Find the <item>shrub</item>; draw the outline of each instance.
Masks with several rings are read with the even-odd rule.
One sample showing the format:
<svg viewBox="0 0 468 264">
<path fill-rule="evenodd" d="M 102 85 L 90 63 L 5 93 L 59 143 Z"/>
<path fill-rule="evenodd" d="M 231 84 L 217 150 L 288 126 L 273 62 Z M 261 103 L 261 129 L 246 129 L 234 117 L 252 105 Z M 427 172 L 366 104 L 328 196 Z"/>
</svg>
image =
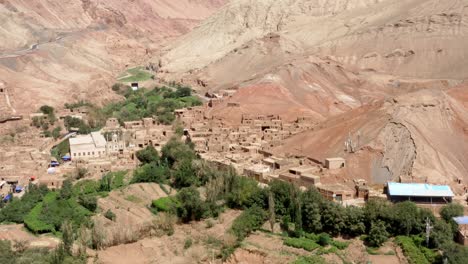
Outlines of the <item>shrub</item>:
<svg viewBox="0 0 468 264">
<path fill-rule="evenodd" d="M 78 198 L 78 203 L 84 207 L 85 208 L 92 212 L 95 212 L 97 208 L 97 199 L 95 195 L 80 195 Z"/>
<path fill-rule="evenodd" d="M 371 228 L 368 236 L 367 237 L 367 241 L 371 247 L 372 246 L 378 247 L 380 246 L 386 241 L 388 240 L 389 234 L 386 230 L 385 223 L 381 221 L 378 221 L 371 224 Z"/>
<path fill-rule="evenodd" d="M 238 240 L 241 241 L 248 235 L 252 232 L 260 228 L 266 220 L 268 214 L 264 210 L 258 207 L 251 207 L 240 214 L 234 221 L 230 230 L 233 234 L 237 236 Z"/>
<path fill-rule="evenodd" d="M 167 213 L 162 212 L 157 215 L 153 221 L 153 227 L 156 232 L 156 235 L 159 236 L 166 235 L 171 236 L 174 232 L 174 226 L 177 220 L 175 216 Z"/>
<path fill-rule="evenodd" d="M 320 247 L 318 244 L 311 240 L 303 237 L 301 238 L 288 238 L 284 239 L 284 243 L 285 245 L 297 248 L 301 248 L 306 250 L 308 251 L 312 251 Z"/>
<path fill-rule="evenodd" d="M 395 241 L 396 241 L 398 245 L 402 248 L 404 255 L 407 257 L 410 264 L 428 264 L 430 263 L 426 258 L 424 254 L 421 251 L 415 244 L 411 238 L 406 236 L 397 236 Z"/>
<path fill-rule="evenodd" d="M 136 152 L 136 156 L 139 161 L 144 164 L 155 162 L 158 162 L 159 160 L 159 155 L 157 151 L 154 147 L 150 145 L 143 149 Z"/>
<path fill-rule="evenodd" d="M 200 198 L 200 194 L 196 188 L 192 187 L 184 188 L 179 192 L 178 192 L 176 196 L 178 204 L 176 211 L 178 216 L 180 217 L 183 222 L 188 222 L 192 220 L 200 220 L 202 217 L 204 212 L 203 203 Z"/>
<path fill-rule="evenodd" d="M 325 233 L 321 233 L 318 237 L 317 243 L 322 246 L 326 246 L 330 244 L 331 244 L 332 240 L 332 239 L 329 235 Z"/>
<path fill-rule="evenodd" d="M 115 221 L 116 217 L 116 216 L 109 208 L 104 215 L 106 218 L 112 221 Z"/>
<path fill-rule="evenodd" d="M 191 238 L 187 238 L 185 241 L 184 245 L 184 249 L 186 249 L 190 248 L 192 244 L 192 240 Z"/>
<path fill-rule="evenodd" d="M 25 217 L 38 203 L 42 201 L 45 195 L 49 192 L 48 188 L 44 185 L 37 186 L 33 185 L 29 185 L 29 190 L 25 193 L 21 199 L 15 199 L 9 203 L 2 209 L 0 211 L 0 222 L 8 222 L 23 223 Z"/>
</svg>

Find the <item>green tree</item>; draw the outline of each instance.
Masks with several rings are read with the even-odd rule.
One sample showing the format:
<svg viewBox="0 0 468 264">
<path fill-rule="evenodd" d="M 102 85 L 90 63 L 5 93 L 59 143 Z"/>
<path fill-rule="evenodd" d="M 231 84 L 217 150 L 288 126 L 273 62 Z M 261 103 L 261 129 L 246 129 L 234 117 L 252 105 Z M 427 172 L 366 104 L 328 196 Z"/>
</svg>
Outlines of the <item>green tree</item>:
<svg viewBox="0 0 468 264">
<path fill-rule="evenodd" d="M 71 180 L 68 179 L 63 182 L 62 187 L 60 190 L 60 198 L 64 200 L 66 200 L 72 197 L 73 192 L 72 188 L 73 186 Z"/>
<path fill-rule="evenodd" d="M 270 183 L 270 189 L 273 194 L 275 201 L 275 212 L 277 216 L 281 217 L 286 215 L 290 216 L 290 208 L 292 207 L 291 194 L 291 185 L 283 181 L 275 180 L 274 181 Z"/>
<path fill-rule="evenodd" d="M 446 258 L 450 264 L 463 264 L 467 263 L 468 255 L 468 248 L 451 242 L 444 245 L 443 250 L 444 254 L 443 254 L 445 259 Z"/>
<path fill-rule="evenodd" d="M 60 137 L 60 133 L 61 129 L 60 127 L 57 127 L 53 129 L 51 133 L 53 138 L 56 139 L 58 139 Z"/>
<path fill-rule="evenodd" d="M 464 212 L 463 206 L 457 203 L 451 203 L 446 205 L 441 208 L 440 213 L 441 217 L 447 222 L 453 221 L 452 220 L 453 217 L 462 216 Z"/>
<path fill-rule="evenodd" d="M 196 172 L 190 159 L 185 159 L 178 163 L 174 173 L 174 187 L 177 188 L 181 188 L 193 186 L 198 186 L 200 182 L 197 176 L 196 177 Z"/>
<path fill-rule="evenodd" d="M 50 115 L 54 113 L 54 111 L 55 111 L 53 107 L 46 105 L 44 105 L 40 107 L 40 111 L 44 114 L 46 115 Z"/>
<path fill-rule="evenodd" d="M 134 175 L 131 182 L 134 183 L 144 182 L 148 182 L 163 183 L 167 178 L 170 173 L 170 171 L 168 167 L 164 164 L 159 165 L 155 163 L 151 163 L 149 164 L 145 164 L 139 168 L 134 171 Z"/>
<path fill-rule="evenodd" d="M 377 221 L 372 223 L 371 226 L 369 234 L 367 238 L 367 242 L 368 242 L 370 246 L 379 247 L 386 241 L 388 240 L 389 236 L 389 234 L 386 229 L 385 223 L 382 221 L 377 220 Z"/>
<path fill-rule="evenodd" d="M 464 211 L 463 206 L 457 203 L 450 203 L 441 208 L 440 214 L 442 218 L 443 219 L 448 223 L 450 224 L 453 232 L 453 235 L 455 235 L 458 229 L 458 225 L 453 219 L 453 217 L 462 216 L 464 215 Z"/>
<path fill-rule="evenodd" d="M 231 227 L 230 231 L 237 236 L 238 241 L 241 241 L 248 235 L 253 231 L 257 230 L 262 226 L 265 221 L 267 217 L 267 213 L 262 209 L 256 206 L 254 206 L 241 213 L 234 221 Z"/>
<path fill-rule="evenodd" d="M 312 233 L 318 233 L 322 231 L 321 214 L 321 204 L 323 200 L 322 196 L 314 189 L 310 189 L 302 194 L 302 217 L 303 227 L 305 231 Z"/>
<path fill-rule="evenodd" d="M 364 222 L 364 213 L 363 209 L 358 207 L 353 206 L 349 206 L 345 208 L 345 224 L 343 229 L 343 233 L 344 233 L 351 236 L 357 236 L 365 233 L 366 230 Z"/>
<path fill-rule="evenodd" d="M 200 197 L 198 190 L 193 187 L 189 187 L 181 189 L 177 194 L 176 197 L 178 201 L 178 205 L 176 210 L 178 215 L 183 222 L 188 222 L 194 220 L 200 220 L 202 217 L 204 212 L 203 203 Z"/>
<path fill-rule="evenodd" d="M 393 210 L 394 216 L 394 222 L 393 226 L 397 234 L 401 234 L 408 235 L 412 233 L 417 233 L 418 229 L 423 225 L 425 219 L 421 219 L 419 212 L 421 212 L 414 202 L 406 201 L 404 202 L 398 203 L 394 206 Z"/>
<path fill-rule="evenodd" d="M 335 235 L 337 235 L 344 231 L 345 223 L 345 212 L 344 208 L 340 205 L 334 203 L 328 202 L 330 203 L 325 203 L 322 207 L 322 220 L 323 230 L 328 233 Z"/>
<path fill-rule="evenodd" d="M 62 241 L 64 250 L 67 255 L 71 256 L 73 252 L 72 251 L 73 247 L 74 237 L 73 227 L 71 223 L 67 220 L 65 220 L 61 227 L 62 235 Z"/>
<path fill-rule="evenodd" d="M 136 152 L 136 156 L 139 161 L 143 164 L 145 164 L 155 162 L 159 162 L 159 155 L 157 151 L 154 147 L 150 145 L 143 149 Z"/>
<path fill-rule="evenodd" d="M 230 184 L 229 190 L 226 195 L 226 202 L 229 207 L 234 208 L 242 209 L 250 207 L 255 204 L 262 208 L 265 206 L 265 201 L 264 192 L 259 186 L 258 188 L 258 183 L 254 180 L 246 177 L 242 177 L 237 175 L 233 175 L 229 184 Z"/>
<path fill-rule="evenodd" d="M 173 138 L 165 145 L 164 145 L 161 151 L 162 153 L 162 160 L 164 160 L 168 162 L 170 166 L 173 166 L 176 162 L 184 160 L 190 160 L 190 161 L 196 158 L 196 155 L 194 150 L 187 144 L 186 144 L 175 138 Z"/>
<path fill-rule="evenodd" d="M 271 232 L 274 232 L 274 227 L 276 220 L 275 211 L 275 207 L 273 193 L 270 191 L 268 192 L 269 196 L 268 194 L 269 217 L 269 221 L 271 229 Z"/>
<path fill-rule="evenodd" d="M 430 234 L 430 239 L 432 246 L 437 247 L 435 248 L 440 248 L 445 244 L 453 241 L 453 233 L 451 225 L 441 220 L 436 220 Z"/>
<path fill-rule="evenodd" d="M 364 208 L 364 222 L 368 224 L 367 229 L 368 230 L 370 230 L 371 224 L 372 223 L 378 220 L 380 220 L 386 222 L 391 222 L 391 221 L 393 214 L 392 210 L 393 206 L 394 205 L 385 199 L 377 198 L 373 198 L 375 199 L 369 199 Z"/>
</svg>

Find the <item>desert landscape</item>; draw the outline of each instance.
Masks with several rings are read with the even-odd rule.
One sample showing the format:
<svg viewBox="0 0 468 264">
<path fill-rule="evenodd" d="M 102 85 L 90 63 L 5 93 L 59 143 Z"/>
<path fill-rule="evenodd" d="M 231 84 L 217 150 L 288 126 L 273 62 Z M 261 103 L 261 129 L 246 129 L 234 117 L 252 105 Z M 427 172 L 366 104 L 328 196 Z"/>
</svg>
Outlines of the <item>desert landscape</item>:
<svg viewBox="0 0 468 264">
<path fill-rule="evenodd" d="M 468 69 L 468 0 L 179 0 L 38 1 L 0 0 L 0 163 L 0 263 L 334 263 L 464 263 L 468 255 Z"/>
</svg>

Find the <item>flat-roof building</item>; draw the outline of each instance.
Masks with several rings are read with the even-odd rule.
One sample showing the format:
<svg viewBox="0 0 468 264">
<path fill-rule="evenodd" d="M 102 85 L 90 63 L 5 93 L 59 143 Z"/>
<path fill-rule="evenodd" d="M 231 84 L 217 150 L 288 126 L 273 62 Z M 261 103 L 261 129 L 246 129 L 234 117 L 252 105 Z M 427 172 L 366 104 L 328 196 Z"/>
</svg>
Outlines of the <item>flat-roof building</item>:
<svg viewBox="0 0 468 264">
<path fill-rule="evenodd" d="M 106 150 L 106 141 L 103 135 L 99 132 L 92 132 L 91 134 L 85 135 L 81 135 L 70 139 L 70 153 L 72 159 L 84 159 L 100 157 L 107 155 Z"/>
<path fill-rule="evenodd" d="M 387 182 L 388 191 L 388 195 L 390 200 L 395 202 L 408 200 L 413 201 L 419 203 L 450 203 L 454 195 L 449 185 L 436 185 L 417 183 L 405 183 Z"/>
<path fill-rule="evenodd" d="M 345 159 L 340 157 L 335 157 L 337 158 L 329 158 L 325 159 L 325 167 L 331 170 L 335 169 L 339 169 L 345 167 Z"/>
</svg>

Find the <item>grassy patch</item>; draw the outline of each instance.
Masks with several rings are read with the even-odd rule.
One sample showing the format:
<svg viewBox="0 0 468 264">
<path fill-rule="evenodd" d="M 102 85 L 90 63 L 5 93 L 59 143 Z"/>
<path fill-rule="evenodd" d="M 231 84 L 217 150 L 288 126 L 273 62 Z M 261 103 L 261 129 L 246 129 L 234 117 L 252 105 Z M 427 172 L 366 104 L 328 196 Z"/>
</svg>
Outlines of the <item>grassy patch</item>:
<svg viewBox="0 0 468 264">
<path fill-rule="evenodd" d="M 292 264 L 326 264 L 326 260 L 319 256 L 311 255 L 313 256 L 302 256 L 295 260 Z"/>
<path fill-rule="evenodd" d="M 126 75 L 122 75 L 125 77 L 118 79 L 121 82 L 132 82 L 145 81 L 151 79 L 153 75 L 149 72 L 143 69 L 143 67 L 134 67 L 136 68 L 129 69 L 125 72 L 129 73 Z"/>
<path fill-rule="evenodd" d="M 152 209 L 153 207 L 156 211 L 157 212 L 170 212 L 174 210 L 176 208 L 177 204 L 175 198 L 171 197 L 163 197 L 156 200 L 152 201 Z"/>
<path fill-rule="evenodd" d="M 287 238 L 283 240 L 285 245 L 297 248 L 301 248 L 306 250 L 308 251 L 312 251 L 320 247 L 320 245 L 319 245 L 312 240 L 311 240 L 307 238 Z"/>
<path fill-rule="evenodd" d="M 141 200 L 140 198 L 135 196 L 136 195 L 129 195 L 125 197 L 125 200 L 135 203 L 139 203 L 142 202 L 142 198 Z"/>
</svg>

